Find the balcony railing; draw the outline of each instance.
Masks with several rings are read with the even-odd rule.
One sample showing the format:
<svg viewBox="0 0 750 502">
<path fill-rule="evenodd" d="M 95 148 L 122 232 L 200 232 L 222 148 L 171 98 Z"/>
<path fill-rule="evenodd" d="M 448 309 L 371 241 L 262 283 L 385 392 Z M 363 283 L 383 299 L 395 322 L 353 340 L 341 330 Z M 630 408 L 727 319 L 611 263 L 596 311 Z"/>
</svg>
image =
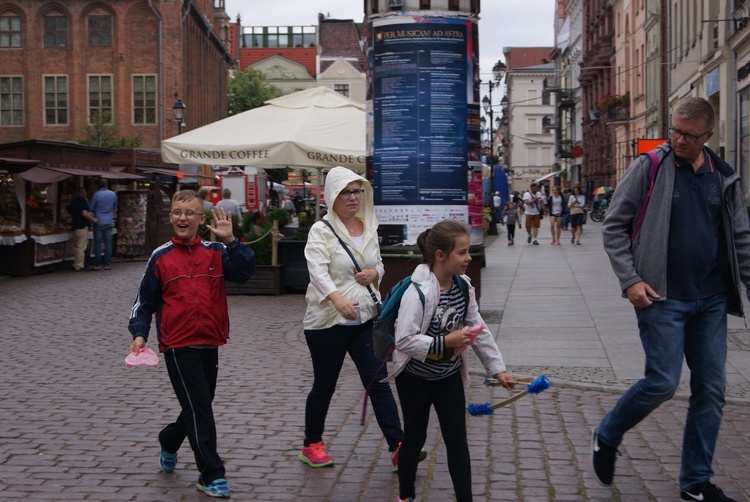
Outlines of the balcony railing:
<svg viewBox="0 0 750 502">
<path fill-rule="evenodd" d="M 604 121 L 624 121 L 629 120 L 629 109 L 625 107 L 621 107 L 612 107 L 606 110 L 604 114 Z"/>
<path fill-rule="evenodd" d="M 546 77 L 543 81 L 542 95 L 545 96 L 552 92 L 558 92 L 560 89 L 560 85 L 555 77 Z"/>
<path fill-rule="evenodd" d="M 563 140 L 558 146 L 557 157 L 563 159 L 569 159 L 574 158 L 572 154 L 572 150 L 573 146 L 572 142 L 568 140 Z"/>
<path fill-rule="evenodd" d="M 563 89 L 558 94 L 558 102 L 559 106 L 564 108 L 571 107 L 575 106 L 575 92 L 571 89 Z"/>
<path fill-rule="evenodd" d="M 547 132 L 557 127 L 556 121 L 555 120 L 553 116 L 547 115 L 542 118 L 542 129 L 546 132 Z"/>
</svg>

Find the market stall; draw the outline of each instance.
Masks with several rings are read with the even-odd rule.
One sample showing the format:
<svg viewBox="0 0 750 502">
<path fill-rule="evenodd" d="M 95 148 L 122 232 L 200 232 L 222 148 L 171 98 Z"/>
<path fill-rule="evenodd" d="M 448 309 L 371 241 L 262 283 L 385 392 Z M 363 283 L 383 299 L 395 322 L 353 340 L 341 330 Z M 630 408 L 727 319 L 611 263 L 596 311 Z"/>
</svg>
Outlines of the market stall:
<svg viewBox="0 0 750 502">
<path fill-rule="evenodd" d="M 115 152 L 112 157 L 112 168 L 131 173 L 137 173 L 140 179 L 136 186 L 139 195 L 128 193 L 127 199 L 119 198 L 120 208 L 123 203 L 140 211 L 145 207 L 145 216 L 137 221 L 137 225 L 143 225 L 143 255 L 148 255 L 155 249 L 169 240 L 174 233 L 169 218 L 172 195 L 179 189 L 180 173 L 177 165 L 163 162 L 159 149 L 123 149 Z M 121 255 L 132 256 L 138 250 L 134 241 L 135 231 L 124 227 L 120 235 L 127 236 L 123 249 L 116 249 Z M 128 222 L 136 223 L 136 219 Z"/>
<path fill-rule="evenodd" d="M 73 248 L 70 239 L 70 215 L 66 209 L 79 187 L 89 187 L 95 178 L 107 179 L 113 189 L 123 189 L 141 177 L 131 173 L 112 171 L 110 160 L 113 150 L 55 141 L 31 140 L 0 145 L 0 157 L 14 160 L 7 163 L 0 174 L 0 196 L 3 202 L 0 224 L 0 274 L 15 275 L 25 275 L 59 268 L 73 261 Z"/>
</svg>

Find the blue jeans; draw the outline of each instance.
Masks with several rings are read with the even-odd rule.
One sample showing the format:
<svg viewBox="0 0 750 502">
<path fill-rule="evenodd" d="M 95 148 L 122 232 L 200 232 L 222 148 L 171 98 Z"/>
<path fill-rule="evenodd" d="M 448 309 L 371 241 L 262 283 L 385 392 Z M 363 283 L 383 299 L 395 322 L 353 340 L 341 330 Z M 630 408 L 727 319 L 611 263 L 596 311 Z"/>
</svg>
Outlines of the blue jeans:
<svg viewBox="0 0 750 502">
<path fill-rule="evenodd" d="M 113 225 L 104 225 L 94 224 L 94 265 L 99 268 L 102 264 L 108 267 L 111 265 L 111 259 L 112 247 L 111 240 Z M 102 250 L 101 252 L 102 241 L 104 244 L 104 256 L 102 261 Z"/>
<path fill-rule="evenodd" d="M 378 423 L 392 452 L 403 439 L 403 433 L 396 403 L 388 383 L 381 382 L 387 375 L 387 367 L 375 357 L 372 344 L 372 320 L 360 325 L 336 325 L 330 328 L 318 330 L 305 330 L 304 334 L 312 359 L 314 376 L 313 385 L 306 402 L 305 419 L 305 446 L 321 441 L 327 413 L 346 354 L 349 353 L 357 369 L 363 387 L 370 385 L 370 400 Z"/>
<path fill-rule="evenodd" d="M 614 408 L 604 418 L 596 430 L 606 445 L 617 446 L 622 442 L 623 435 L 676 393 L 680 379 L 683 355 L 691 372 L 690 383 L 691 393 L 683 438 L 680 480 L 680 489 L 687 489 L 709 480 L 714 475 L 711 466 L 725 402 L 725 368 L 727 353 L 727 330 L 726 295 L 722 293 L 701 300 L 685 301 L 670 299 L 653 303 L 649 308 L 636 310 L 641 339 L 646 358 L 644 378 L 635 383 L 620 399 Z"/>
</svg>

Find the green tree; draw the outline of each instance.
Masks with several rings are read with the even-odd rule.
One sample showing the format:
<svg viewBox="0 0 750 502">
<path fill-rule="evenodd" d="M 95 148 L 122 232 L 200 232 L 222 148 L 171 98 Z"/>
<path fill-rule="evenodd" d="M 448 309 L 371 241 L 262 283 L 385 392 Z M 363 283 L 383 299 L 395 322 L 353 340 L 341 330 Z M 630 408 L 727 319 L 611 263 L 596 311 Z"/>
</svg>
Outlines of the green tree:
<svg viewBox="0 0 750 502">
<path fill-rule="evenodd" d="M 115 149 L 122 148 L 136 148 L 142 145 L 142 137 L 139 133 L 131 136 L 122 136 L 118 135 L 116 127 L 111 123 L 110 114 L 100 114 L 96 113 L 89 116 L 90 123 L 84 126 L 84 137 L 77 142 L 84 145 Z"/>
<path fill-rule="evenodd" d="M 280 89 L 267 82 L 264 74 L 258 70 L 251 68 L 247 68 L 244 72 L 237 70 L 230 78 L 228 84 L 228 112 L 230 116 L 252 109 L 263 106 L 267 100 L 279 97 L 283 94 Z"/>
</svg>

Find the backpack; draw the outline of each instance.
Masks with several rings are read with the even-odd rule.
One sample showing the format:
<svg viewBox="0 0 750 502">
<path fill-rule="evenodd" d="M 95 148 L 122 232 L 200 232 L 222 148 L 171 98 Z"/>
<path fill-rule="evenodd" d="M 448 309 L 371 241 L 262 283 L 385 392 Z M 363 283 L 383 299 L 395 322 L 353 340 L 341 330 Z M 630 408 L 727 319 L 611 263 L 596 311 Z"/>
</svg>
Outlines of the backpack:
<svg viewBox="0 0 750 502">
<path fill-rule="evenodd" d="M 395 324 L 404 292 L 413 284 L 417 290 L 423 309 L 425 305 L 425 297 L 418 283 L 411 281 L 411 275 L 406 277 L 393 286 L 383 302 L 380 314 L 373 324 L 373 348 L 375 356 L 382 361 L 390 360 L 392 354 L 395 349 Z M 464 317 L 468 311 L 469 293 L 468 283 L 458 275 L 454 275 L 453 279 L 459 286 L 463 294 L 466 305 Z"/>
</svg>

